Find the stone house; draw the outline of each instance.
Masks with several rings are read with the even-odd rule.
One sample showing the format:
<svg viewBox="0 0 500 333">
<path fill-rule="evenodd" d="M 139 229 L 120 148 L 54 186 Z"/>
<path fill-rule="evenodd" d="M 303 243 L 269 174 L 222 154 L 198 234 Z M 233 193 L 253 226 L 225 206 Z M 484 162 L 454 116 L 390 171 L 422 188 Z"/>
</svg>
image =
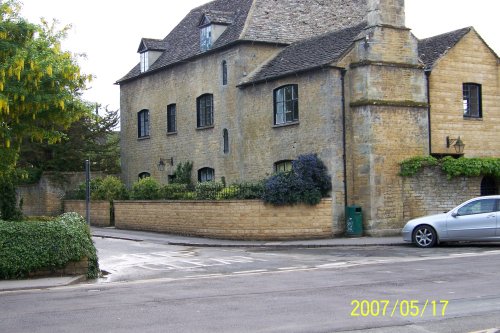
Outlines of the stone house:
<svg viewBox="0 0 500 333">
<path fill-rule="evenodd" d="M 405 25 L 404 0 L 216 0 L 192 10 L 163 40 L 142 38 L 139 47 L 140 63 L 118 81 L 121 93 L 121 134 L 123 179 L 129 186 L 140 177 L 151 176 L 166 184 L 179 162 L 193 161 L 195 174 L 199 181 L 226 179 L 228 183 L 261 179 L 278 170 L 286 169 L 297 155 L 315 152 L 327 165 L 332 176 L 333 226 L 338 234 L 342 231 L 345 205 L 362 205 L 366 232 L 370 234 L 387 234 L 400 229 L 403 223 L 402 183 L 398 173 L 401 160 L 418 155 L 453 155 L 458 142 L 465 142 L 464 156 L 499 156 L 500 142 L 494 139 L 500 126 L 499 59 L 472 27 L 419 41 Z"/>
</svg>

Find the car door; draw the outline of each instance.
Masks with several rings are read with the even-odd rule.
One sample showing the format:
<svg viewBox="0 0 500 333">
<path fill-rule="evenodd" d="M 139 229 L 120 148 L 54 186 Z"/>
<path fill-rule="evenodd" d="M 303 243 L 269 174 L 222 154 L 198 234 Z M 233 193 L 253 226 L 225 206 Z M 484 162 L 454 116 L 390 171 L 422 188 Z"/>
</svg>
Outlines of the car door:
<svg viewBox="0 0 500 333">
<path fill-rule="evenodd" d="M 496 236 L 499 237 L 500 237 L 500 199 L 497 199 L 496 202 L 496 226 L 497 224 L 496 231 Z"/>
<path fill-rule="evenodd" d="M 449 238 L 453 240 L 479 240 L 494 237 L 497 233 L 497 200 L 490 198 L 480 199 L 467 203 L 456 210 L 448 221 L 447 226 Z"/>
</svg>

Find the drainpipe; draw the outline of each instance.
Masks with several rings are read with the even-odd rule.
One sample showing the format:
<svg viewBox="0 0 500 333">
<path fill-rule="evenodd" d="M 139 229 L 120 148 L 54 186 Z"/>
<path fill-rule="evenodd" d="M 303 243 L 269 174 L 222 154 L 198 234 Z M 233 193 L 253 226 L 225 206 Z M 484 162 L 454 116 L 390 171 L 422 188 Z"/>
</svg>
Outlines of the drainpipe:
<svg viewBox="0 0 500 333">
<path fill-rule="evenodd" d="M 343 153 L 343 172 L 344 192 L 344 206 L 348 206 L 347 183 L 347 177 L 346 144 L 346 113 L 345 90 L 345 77 L 347 70 L 345 69 L 341 69 L 341 75 L 342 97 L 342 125 L 343 129 L 342 133 L 343 139 L 342 137 Z"/>
<path fill-rule="evenodd" d="M 425 71 L 426 78 L 427 98 L 428 108 L 427 106 L 428 120 L 428 150 L 429 150 L 428 154 L 431 155 L 432 151 L 432 147 L 431 120 L 431 110 L 430 89 L 430 77 L 431 73 L 430 69 Z"/>
</svg>

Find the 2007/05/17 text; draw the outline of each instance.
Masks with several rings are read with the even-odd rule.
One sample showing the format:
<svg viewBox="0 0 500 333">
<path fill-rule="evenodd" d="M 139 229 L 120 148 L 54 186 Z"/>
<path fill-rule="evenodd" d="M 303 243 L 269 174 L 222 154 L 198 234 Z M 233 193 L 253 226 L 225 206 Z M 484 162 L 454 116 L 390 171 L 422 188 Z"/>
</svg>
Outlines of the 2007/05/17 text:
<svg viewBox="0 0 500 333">
<path fill-rule="evenodd" d="M 386 300 L 353 300 L 351 303 L 352 308 L 351 315 L 353 317 L 392 317 L 396 316 L 407 317 L 423 317 L 426 313 L 435 317 L 440 316 L 444 318 L 449 301 L 447 300 L 430 300 L 426 300 L 421 302 L 417 300 L 398 300 L 394 301 Z"/>
</svg>

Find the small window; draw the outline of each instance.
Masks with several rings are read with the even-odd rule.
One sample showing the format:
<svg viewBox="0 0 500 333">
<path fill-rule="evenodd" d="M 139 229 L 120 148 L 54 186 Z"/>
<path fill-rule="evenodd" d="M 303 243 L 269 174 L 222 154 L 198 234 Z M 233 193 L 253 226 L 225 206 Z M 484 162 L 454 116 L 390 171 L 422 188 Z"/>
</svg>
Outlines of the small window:
<svg viewBox="0 0 500 333">
<path fill-rule="evenodd" d="M 278 173 L 281 172 L 287 172 L 292 170 L 292 161 L 290 160 L 281 160 L 283 161 L 276 162 L 274 165 L 274 171 Z"/>
<path fill-rule="evenodd" d="M 167 133 L 174 133 L 177 131 L 176 126 L 176 104 L 171 104 L 167 106 Z"/>
<path fill-rule="evenodd" d="M 140 58 L 141 74 L 149 69 L 149 62 L 148 53 L 147 51 L 145 52 L 140 53 Z"/>
<path fill-rule="evenodd" d="M 484 199 L 482 200 L 478 200 L 465 205 L 458 210 L 458 215 L 462 216 L 480 214 L 490 213 L 496 211 L 496 200 L 494 199 Z"/>
<path fill-rule="evenodd" d="M 295 122 L 299 121 L 298 94 L 298 85 L 287 85 L 274 90 L 274 124 L 278 125 Z"/>
<path fill-rule="evenodd" d="M 216 178 L 214 176 L 215 174 L 214 169 L 206 167 L 205 168 L 199 169 L 198 172 L 198 181 L 201 182 L 207 182 L 212 181 Z"/>
<path fill-rule="evenodd" d="M 223 85 L 227 85 L 228 83 L 228 79 L 227 74 L 228 76 L 227 69 L 227 62 L 224 60 L 222 63 L 222 83 Z"/>
<path fill-rule="evenodd" d="M 223 132 L 223 152 L 224 154 L 228 154 L 229 152 L 229 134 L 227 129 L 224 129 Z"/>
<path fill-rule="evenodd" d="M 212 46 L 212 25 L 208 25 L 200 29 L 200 48 L 202 52 L 209 50 Z"/>
<path fill-rule="evenodd" d="M 140 138 L 149 137 L 150 133 L 149 128 L 150 127 L 149 122 L 150 124 L 149 117 L 149 110 L 143 110 L 138 113 L 138 137 Z"/>
<path fill-rule="evenodd" d="M 149 178 L 151 176 L 150 173 L 146 172 L 143 172 L 139 174 L 138 177 L 140 179 Z"/>
<path fill-rule="evenodd" d="M 206 127 L 213 126 L 214 121 L 213 116 L 213 94 L 205 94 L 197 98 L 197 127 L 200 128 Z"/>
<path fill-rule="evenodd" d="M 481 89 L 481 85 L 473 83 L 463 83 L 463 102 L 464 118 L 482 118 L 482 106 Z"/>
</svg>

